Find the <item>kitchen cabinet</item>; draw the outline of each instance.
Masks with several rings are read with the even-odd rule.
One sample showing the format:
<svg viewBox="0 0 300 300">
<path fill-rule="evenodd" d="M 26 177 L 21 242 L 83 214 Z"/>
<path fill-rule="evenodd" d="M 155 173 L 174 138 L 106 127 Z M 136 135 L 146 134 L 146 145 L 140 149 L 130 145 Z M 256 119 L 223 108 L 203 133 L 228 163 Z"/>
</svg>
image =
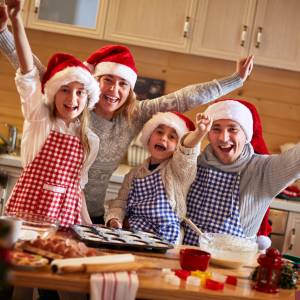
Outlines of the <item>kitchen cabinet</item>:
<svg viewBox="0 0 300 300">
<path fill-rule="evenodd" d="M 224 59 L 233 60 L 253 54 L 255 57 L 255 64 L 272 67 L 287 69 L 296 71 L 300 71 L 300 39 L 298 38 L 300 34 L 300 20 L 298 16 L 300 9 L 300 1 L 296 0 L 285 0 L 287 1 L 273 0 L 199 0 L 194 28 L 193 41 L 191 48 L 191 53 L 194 54 Z"/>
<path fill-rule="evenodd" d="M 287 224 L 286 231 L 283 248 L 283 253 L 299 257 L 300 255 L 300 213 L 290 212 L 289 215 Z"/>
<path fill-rule="evenodd" d="M 23 10 L 23 14 L 28 16 L 27 17 L 26 27 L 29 28 L 65 34 L 74 35 L 92 38 L 102 39 L 105 23 L 108 0 L 66 0 L 62 1 L 60 0 L 42 0 L 38 1 L 34 0 L 25 0 L 25 4 Z"/>
<path fill-rule="evenodd" d="M 261 65 L 286 69 L 297 71 L 300 71 L 300 21 L 299 17 L 300 7 L 300 1 L 296 0 L 287 0 L 283 1 L 277 0 L 259 0 L 258 2 L 254 25 L 253 26 L 253 34 L 249 52 L 255 54 L 255 63 Z M 257 38 L 260 30 L 261 32 L 261 40 L 258 45 Z"/>
<path fill-rule="evenodd" d="M 105 201 L 106 200 L 111 200 L 115 199 L 118 195 L 119 190 L 121 187 L 121 183 L 109 182 L 108 187 L 106 191 Z"/>
<path fill-rule="evenodd" d="M 4 195 L 3 203 L 0 204 L 0 215 L 3 215 L 5 211 L 5 205 L 10 196 L 13 189 L 18 180 L 21 175 L 23 171 L 23 168 L 18 168 L 9 166 L 1 165 L 0 164 L 0 168 L 1 168 L 6 172 L 8 176 L 8 180 L 6 190 Z"/>
<path fill-rule="evenodd" d="M 197 0 L 129 0 L 111 0 L 108 9 L 104 39 L 115 42 L 119 42 L 137 45 L 178 52 L 189 53 L 190 50 L 192 25 L 195 17 L 197 4 Z"/>
<path fill-rule="evenodd" d="M 162 1 L 130 0 L 130 6 L 127 0 L 111 0 L 109 6 L 104 39 L 116 42 L 122 42 L 130 44 L 139 45 L 161 49 L 235 61 L 239 58 L 255 54 L 255 64 L 272 67 L 300 71 L 300 20 L 298 16 L 300 9 L 300 1 L 296 0 L 212 0 L 182 1 L 166 0 Z"/>
<path fill-rule="evenodd" d="M 300 19 L 298 15 L 300 4 L 300 0 L 157 0 L 63 0 L 25 0 L 23 12 L 23 18 L 27 28 L 29 28 L 110 41 L 114 43 L 123 43 L 203 56 L 236 61 L 238 58 L 245 57 L 251 54 L 255 54 L 255 64 L 265 66 L 300 71 Z M 34 6 L 40 2 L 39 7 Z"/>
<path fill-rule="evenodd" d="M 197 10 L 193 35 L 193 42 L 191 48 L 191 53 L 198 55 L 231 60 L 236 60 L 239 58 L 248 56 L 249 49 L 257 0 L 200 0 Z"/>
</svg>

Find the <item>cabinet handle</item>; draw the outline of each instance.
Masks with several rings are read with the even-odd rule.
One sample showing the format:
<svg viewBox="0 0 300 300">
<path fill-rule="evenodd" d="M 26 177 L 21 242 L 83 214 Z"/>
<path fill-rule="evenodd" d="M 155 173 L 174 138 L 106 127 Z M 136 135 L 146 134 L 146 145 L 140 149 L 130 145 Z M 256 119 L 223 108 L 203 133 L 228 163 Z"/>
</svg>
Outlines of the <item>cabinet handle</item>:
<svg viewBox="0 0 300 300">
<path fill-rule="evenodd" d="M 293 244 L 294 246 L 295 238 L 295 230 L 293 227 L 292 231 L 292 235 L 291 236 L 289 250 L 292 250 Z"/>
<path fill-rule="evenodd" d="M 35 13 L 38 13 L 38 9 L 40 5 L 40 0 L 35 0 Z"/>
<path fill-rule="evenodd" d="M 190 22 L 189 24 L 190 19 L 191 18 L 187 16 L 186 18 L 186 22 L 184 24 L 184 37 L 187 37 L 187 35 L 189 28 L 189 26 Z"/>
<path fill-rule="evenodd" d="M 244 47 L 245 39 L 246 41 L 247 31 L 247 26 L 244 26 L 244 27 L 241 38 L 241 46 Z"/>
<path fill-rule="evenodd" d="M 262 34 L 262 27 L 260 27 L 258 28 L 257 41 L 256 48 L 259 48 L 260 42 L 261 44 Z"/>
</svg>

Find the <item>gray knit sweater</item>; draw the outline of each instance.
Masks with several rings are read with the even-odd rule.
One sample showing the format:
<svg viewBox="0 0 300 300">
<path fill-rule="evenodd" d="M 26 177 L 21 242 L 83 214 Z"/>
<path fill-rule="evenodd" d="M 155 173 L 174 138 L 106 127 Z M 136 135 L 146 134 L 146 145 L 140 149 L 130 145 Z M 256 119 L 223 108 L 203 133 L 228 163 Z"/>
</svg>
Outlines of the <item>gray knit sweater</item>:
<svg viewBox="0 0 300 300">
<path fill-rule="evenodd" d="M 120 164 L 131 142 L 135 136 L 142 128 L 145 123 L 157 112 L 176 111 L 183 113 L 199 106 L 210 102 L 228 93 L 237 88 L 242 86 L 242 81 L 238 74 L 234 73 L 232 76 L 201 84 L 192 85 L 184 88 L 174 93 L 151 100 L 136 101 L 136 105 L 138 112 L 136 118 L 132 120 L 132 126 L 129 126 L 124 118 L 116 117 L 112 121 L 108 121 L 98 116 L 95 112 L 91 112 L 91 129 L 100 139 L 100 146 L 98 155 L 90 169 L 88 174 L 89 180 L 85 187 L 84 192 L 89 213 L 91 217 L 99 216 L 104 214 L 104 200 L 110 177 Z M 16 69 L 19 66 L 14 45 L 13 37 L 9 31 L 5 30 L 0 36 L 0 48 Z M 38 59 L 34 56 L 34 62 L 40 73 L 40 79 L 44 75 L 45 68 Z"/>
<path fill-rule="evenodd" d="M 300 143 L 293 148 L 279 155 L 263 155 L 255 154 L 251 144 L 246 144 L 242 153 L 238 159 L 234 163 L 226 165 L 222 163 L 213 155 L 211 145 L 206 146 L 198 158 L 198 165 L 209 168 L 231 173 L 241 172 L 239 196 L 240 221 L 246 237 L 251 237 L 257 234 L 266 211 L 268 207 L 276 195 L 296 180 L 300 178 Z"/>
</svg>

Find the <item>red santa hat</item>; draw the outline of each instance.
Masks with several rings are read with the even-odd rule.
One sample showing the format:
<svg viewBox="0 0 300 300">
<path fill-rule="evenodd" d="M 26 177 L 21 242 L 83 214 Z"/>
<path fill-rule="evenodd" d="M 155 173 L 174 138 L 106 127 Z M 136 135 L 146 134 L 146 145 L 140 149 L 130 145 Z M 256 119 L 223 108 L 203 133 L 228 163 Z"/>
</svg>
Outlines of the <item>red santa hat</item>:
<svg viewBox="0 0 300 300">
<path fill-rule="evenodd" d="M 267 148 L 262 136 L 262 128 L 260 119 L 257 111 L 254 105 L 246 101 L 229 99 L 225 99 L 223 100 L 218 100 L 214 103 L 220 103 L 229 101 L 233 101 L 241 104 L 245 106 L 250 112 L 252 116 L 253 122 L 253 126 L 252 131 L 253 133 L 252 138 L 250 141 L 255 153 L 263 155 L 269 155 Z M 272 231 L 272 228 L 268 222 L 268 219 L 270 207 L 268 207 L 260 227 L 258 234 L 257 242 L 259 245 L 259 249 L 262 250 L 269 248 L 271 244 L 271 242 L 268 236 Z M 243 125 L 246 126 L 246 124 Z"/>
<path fill-rule="evenodd" d="M 130 84 L 133 90 L 137 79 L 137 72 L 135 64 L 132 56 L 128 48 L 118 45 L 109 45 L 101 48 L 91 55 L 84 64 L 87 66 L 92 73 L 94 77 L 104 75 L 115 75 L 127 80 Z"/>
<path fill-rule="evenodd" d="M 83 84 L 88 93 L 88 107 L 92 109 L 99 100 L 100 91 L 99 84 L 94 78 L 91 73 L 89 69 L 75 57 L 71 55 L 62 53 L 57 53 L 52 56 L 48 63 L 47 70 L 44 75 L 42 81 L 42 92 L 45 98 L 45 104 L 50 107 L 54 102 L 55 96 L 59 89 L 64 85 L 68 84 L 68 83 L 77 81 Z"/>
<path fill-rule="evenodd" d="M 205 113 L 213 119 L 213 121 L 224 119 L 228 119 L 232 120 L 236 122 L 240 125 L 244 132 L 246 136 L 246 143 L 249 143 L 251 141 L 253 133 L 253 117 L 250 110 L 244 105 L 237 101 L 231 99 L 227 99 L 222 101 L 217 102 L 210 106 L 206 109 Z M 207 135 L 208 140 L 210 135 Z"/>
<path fill-rule="evenodd" d="M 183 115 L 175 111 L 169 112 L 160 112 L 154 115 L 148 122 L 144 124 L 144 126 L 142 130 L 142 134 L 140 140 L 144 149 L 149 151 L 148 142 L 154 130 L 160 125 L 165 125 L 175 129 L 179 140 L 183 134 L 196 130 L 193 122 L 189 119 Z"/>
</svg>

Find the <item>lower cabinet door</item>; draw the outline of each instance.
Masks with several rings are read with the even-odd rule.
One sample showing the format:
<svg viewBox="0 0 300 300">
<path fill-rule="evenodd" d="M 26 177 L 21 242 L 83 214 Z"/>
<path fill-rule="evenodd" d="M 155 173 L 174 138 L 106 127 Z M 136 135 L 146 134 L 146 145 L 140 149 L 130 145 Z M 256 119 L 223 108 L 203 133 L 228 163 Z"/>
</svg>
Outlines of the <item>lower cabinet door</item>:
<svg viewBox="0 0 300 300">
<path fill-rule="evenodd" d="M 286 231 L 284 242 L 283 251 L 283 253 L 295 256 L 300 256 L 300 213 L 290 212 L 289 215 Z"/>
</svg>

